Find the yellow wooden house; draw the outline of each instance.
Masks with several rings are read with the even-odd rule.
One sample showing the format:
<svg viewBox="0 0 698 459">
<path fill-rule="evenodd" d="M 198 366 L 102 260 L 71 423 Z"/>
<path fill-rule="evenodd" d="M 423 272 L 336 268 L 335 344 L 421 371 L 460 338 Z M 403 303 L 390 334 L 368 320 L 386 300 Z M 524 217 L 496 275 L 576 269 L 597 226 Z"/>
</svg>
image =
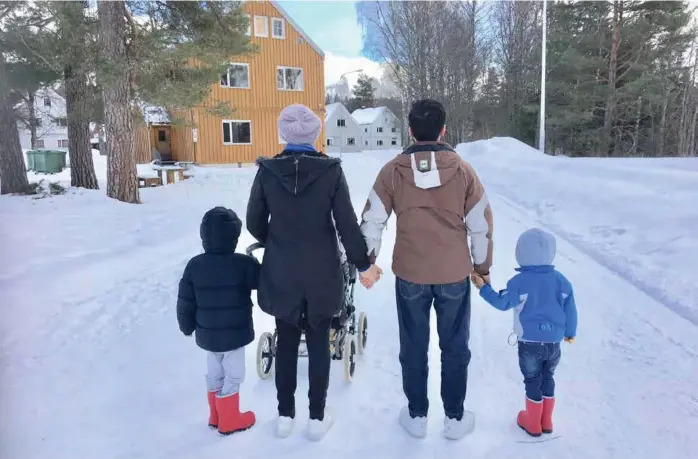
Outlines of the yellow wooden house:
<svg viewBox="0 0 698 459">
<path fill-rule="evenodd" d="M 229 70 L 213 88 L 207 102 L 213 105 L 219 101 L 227 101 L 234 109 L 233 114 L 225 119 L 212 115 L 204 109 L 193 109 L 183 114 L 188 124 L 170 124 L 159 115 L 153 119 L 145 116 L 146 124 L 139 127 L 137 138 L 137 158 L 139 163 L 148 163 L 154 159 L 154 150 L 174 161 L 183 161 L 201 164 L 231 164 L 252 163 L 260 156 L 273 156 L 285 148 L 277 130 L 277 119 L 282 109 L 290 104 L 301 103 L 313 110 L 320 119 L 324 119 L 325 103 L 324 76 L 324 53 L 298 26 L 277 1 L 264 0 L 260 1 L 245 1 L 242 6 L 251 19 L 248 34 L 252 43 L 258 45 L 258 53 L 247 56 L 232 57 Z M 324 127 L 315 147 L 320 151 L 324 145 L 325 132 Z"/>
</svg>

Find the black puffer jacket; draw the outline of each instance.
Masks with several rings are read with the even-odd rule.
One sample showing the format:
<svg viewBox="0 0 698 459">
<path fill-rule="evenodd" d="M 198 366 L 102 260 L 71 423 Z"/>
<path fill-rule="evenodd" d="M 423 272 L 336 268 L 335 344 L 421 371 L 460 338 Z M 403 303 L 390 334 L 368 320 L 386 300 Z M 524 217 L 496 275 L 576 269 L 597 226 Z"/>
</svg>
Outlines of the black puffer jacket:
<svg viewBox="0 0 698 459">
<path fill-rule="evenodd" d="M 247 210 L 246 224 L 250 233 L 265 246 L 258 296 L 261 309 L 277 318 L 294 325 L 300 324 L 302 311 L 307 308 L 307 321 L 312 327 L 324 319 L 330 318 L 340 310 L 343 297 L 344 281 L 341 269 L 337 232 L 345 249 L 349 261 L 362 271 L 370 267 L 366 244 L 361 233 L 350 197 L 348 186 L 339 161 L 316 152 L 299 154 L 286 151 L 271 159 L 258 160 L 259 169 L 253 184 Z"/>
<path fill-rule="evenodd" d="M 222 207 L 216 207 L 205 214 L 200 229 L 201 238 L 205 252 L 191 259 L 187 265 L 180 281 L 177 305 L 177 314 L 180 330 L 187 336 L 196 331 L 196 342 L 203 349 L 213 352 L 227 352 L 249 344 L 254 338 L 251 291 L 257 288 L 259 279 L 260 265 L 255 259 L 246 255 L 235 253 L 236 246 L 241 232 L 242 223 L 233 211 Z"/>
</svg>

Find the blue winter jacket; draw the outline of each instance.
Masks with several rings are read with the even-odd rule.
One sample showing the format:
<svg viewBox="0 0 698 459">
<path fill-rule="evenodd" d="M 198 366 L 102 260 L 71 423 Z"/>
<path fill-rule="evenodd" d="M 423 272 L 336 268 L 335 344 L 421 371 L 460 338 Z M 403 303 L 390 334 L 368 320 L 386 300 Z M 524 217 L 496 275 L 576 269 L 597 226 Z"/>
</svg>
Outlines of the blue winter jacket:
<svg viewBox="0 0 698 459">
<path fill-rule="evenodd" d="M 577 329 L 577 313 L 572 286 L 565 276 L 556 270 L 552 264 L 555 254 L 555 240 L 552 235 L 538 229 L 532 229 L 523 233 L 517 244 L 516 257 L 521 267 L 516 269 L 519 273 L 508 281 L 506 289 L 496 293 L 490 285 L 485 285 L 480 291 L 481 297 L 496 308 L 503 311 L 514 309 L 514 330 L 519 340 L 550 343 L 559 342 L 566 337 L 575 337 Z"/>
</svg>

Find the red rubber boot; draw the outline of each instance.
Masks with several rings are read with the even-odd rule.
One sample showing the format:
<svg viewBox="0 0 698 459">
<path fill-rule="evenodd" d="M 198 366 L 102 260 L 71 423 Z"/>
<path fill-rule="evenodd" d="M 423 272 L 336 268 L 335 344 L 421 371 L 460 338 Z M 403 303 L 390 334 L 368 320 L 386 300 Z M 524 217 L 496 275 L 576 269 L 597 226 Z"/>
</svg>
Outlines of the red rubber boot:
<svg viewBox="0 0 698 459">
<path fill-rule="evenodd" d="M 216 407 L 216 397 L 217 391 L 208 391 L 207 395 L 208 395 L 209 414 L 209 418 L 208 425 L 213 428 L 217 428 L 219 420 L 218 413 Z"/>
<path fill-rule="evenodd" d="M 219 418 L 218 427 L 219 434 L 227 435 L 248 429 L 254 425 L 256 421 L 255 414 L 251 411 L 240 413 L 239 408 L 239 393 L 235 393 L 224 397 L 217 397 L 215 401 Z"/>
<path fill-rule="evenodd" d="M 543 397 L 543 406 L 541 426 L 542 426 L 542 433 L 549 434 L 553 432 L 553 423 L 552 419 L 555 403 L 555 397 Z"/>
<path fill-rule="evenodd" d="M 517 425 L 533 437 L 537 437 L 541 436 L 542 430 L 541 424 L 543 408 L 543 401 L 535 402 L 527 398 L 526 401 L 526 408 L 524 411 L 520 411 L 517 418 Z"/>
</svg>

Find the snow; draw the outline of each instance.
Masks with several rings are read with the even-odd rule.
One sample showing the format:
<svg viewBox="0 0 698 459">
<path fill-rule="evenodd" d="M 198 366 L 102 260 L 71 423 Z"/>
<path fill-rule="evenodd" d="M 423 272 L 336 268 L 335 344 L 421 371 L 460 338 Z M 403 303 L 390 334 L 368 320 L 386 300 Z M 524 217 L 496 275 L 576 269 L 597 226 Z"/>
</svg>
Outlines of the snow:
<svg viewBox="0 0 698 459">
<path fill-rule="evenodd" d="M 374 108 L 370 108 L 358 109 L 353 112 L 352 115 L 358 124 L 363 125 L 367 124 L 371 124 L 385 111 L 385 107 L 376 107 Z"/>
<path fill-rule="evenodd" d="M 177 330 L 175 307 L 177 282 L 188 259 L 201 251 L 198 228 L 203 212 L 216 205 L 230 206 L 244 219 L 246 201 L 256 168 L 193 168 L 194 178 L 169 186 L 141 190 L 143 205 L 123 204 L 106 198 L 103 191 L 71 190 L 65 195 L 36 200 L 18 197 L 0 197 L 0 304 L 4 305 L 0 322 L 0 457 L 42 458 L 162 459 L 355 457 L 408 458 L 466 457 L 479 458 L 698 458 L 694 437 L 698 425 L 698 334 L 690 315 L 696 308 L 695 261 L 698 257 L 695 202 L 698 197 L 695 160 L 608 160 L 547 157 L 509 138 L 458 145 L 459 152 L 474 165 L 486 185 L 495 220 L 494 285 L 500 289 L 514 272 L 514 246 L 519 233 L 533 226 L 545 226 L 558 236 L 557 266 L 574 284 L 580 318 L 578 342 L 563 346 L 563 358 L 557 372 L 556 439 L 536 445 L 513 422 L 525 399 L 515 349 L 507 344 L 512 315 L 499 312 L 473 295 L 470 344 L 472 350 L 466 406 L 476 414 L 476 431 L 458 443 L 442 439 L 443 412 L 439 398 L 439 353 L 435 322 L 430 349 L 430 412 L 428 437 L 420 442 L 405 435 L 396 420 L 403 403 L 393 277 L 389 270 L 395 231 L 395 217 L 388 223 L 379 262 L 386 275 L 370 292 L 357 285 L 356 307 L 368 315 L 371 333 L 365 355 L 359 357 L 354 382 L 344 383 L 341 362 L 333 362 L 328 401 L 338 420 L 323 442 L 309 443 L 302 434 L 307 422 L 307 359 L 299 359 L 296 432 L 288 439 L 278 441 L 272 435 L 276 403 L 274 380 L 259 380 L 255 371 L 255 343 L 247 348 L 247 378 L 241 389 L 241 408 L 255 410 L 258 424 L 247 432 L 221 438 L 206 426 L 205 353 Z M 360 211 L 378 170 L 396 151 L 343 157 L 356 211 Z M 273 319 L 255 309 L 255 333 L 273 330 Z M 241 251 L 254 240 L 244 232 L 237 248 Z"/>
<path fill-rule="evenodd" d="M 140 106 L 144 119 L 147 124 L 170 124 L 170 117 L 168 111 L 163 107 L 156 106 L 150 105 L 144 102 L 140 102 Z"/>
<path fill-rule="evenodd" d="M 333 104 L 326 105 L 325 114 L 325 121 L 329 120 L 334 113 L 336 109 L 343 105 L 340 103 L 331 103 Z"/>
</svg>

